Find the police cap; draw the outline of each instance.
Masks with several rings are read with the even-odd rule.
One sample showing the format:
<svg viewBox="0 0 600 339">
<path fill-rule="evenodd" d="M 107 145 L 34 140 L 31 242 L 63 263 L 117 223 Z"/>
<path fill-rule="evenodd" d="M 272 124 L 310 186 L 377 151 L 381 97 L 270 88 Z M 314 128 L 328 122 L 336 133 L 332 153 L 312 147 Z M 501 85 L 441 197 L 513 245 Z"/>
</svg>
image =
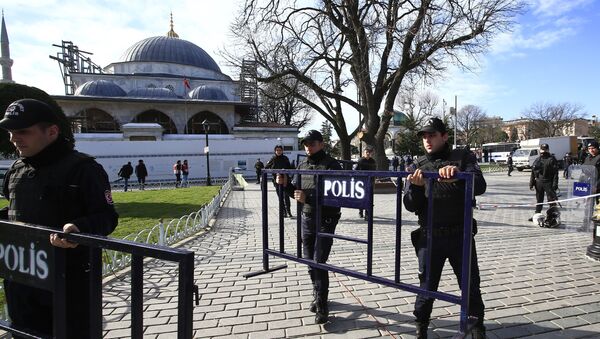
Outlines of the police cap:
<svg viewBox="0 0 600 339">
<path fill-rule="evenodd" d="M 545 143 L 544 143 L 540 145 L 540 150 L 549 151 L 549 145 Z"/>
<path fill-rule="evenodd" d="M 319 131 L 315 130 L 309 130 L 303 137 L 301 141 L 302 144 L 305 144 L 307 142 L 316 141 L 323 142 L 323 137 L 321 133 Z"/>
<path fill-rule="evenodd" d="M 438 118 L 432 118 L 427 121 L 427 123 L 418 131 L 417 135 L 420 137 L 425 133 L 432 133 L 439 132 L 443 134 L 447 132 L 446 127 L 442 120 Z"/>
<path fill-rule="evenodd" d="M 47 104 L 41 101 L 33 99 L 23 99 L 14 102 L 9 105 L 5 112 L 4 117 L 0 122 L 0 128 L 8 130 L 16 130 L 28 128 L 38 123 L 46 122 L 58 124 L 58 120 L 56 115 L 52 108 Z"/>
<path fill-rule="evenodd" d="M 597 141 L 593 140 L 592 141 L 588 143 L 587 147 L 592 147 L 598 149 L 600 149 L 599 144 Z"/>
</svg>

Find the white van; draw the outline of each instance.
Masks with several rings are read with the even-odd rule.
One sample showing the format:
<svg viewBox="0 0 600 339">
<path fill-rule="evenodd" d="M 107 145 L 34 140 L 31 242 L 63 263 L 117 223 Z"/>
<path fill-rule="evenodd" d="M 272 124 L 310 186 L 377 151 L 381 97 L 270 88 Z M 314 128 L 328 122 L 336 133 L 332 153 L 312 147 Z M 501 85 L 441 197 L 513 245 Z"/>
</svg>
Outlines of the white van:
<svg viewBox="0 0 600 339">
<path fill-rule="evenodd" d="M 536 147 L 535 149 L 529 148 L 522 148 L 514 151 L 512 155 L 513 161 L 513 166 L 519 171 L 523 171 L 523 169 L 528 169 L 532 168 L 533 163 L 539 154 L 539 151 Z"/>
</svg>

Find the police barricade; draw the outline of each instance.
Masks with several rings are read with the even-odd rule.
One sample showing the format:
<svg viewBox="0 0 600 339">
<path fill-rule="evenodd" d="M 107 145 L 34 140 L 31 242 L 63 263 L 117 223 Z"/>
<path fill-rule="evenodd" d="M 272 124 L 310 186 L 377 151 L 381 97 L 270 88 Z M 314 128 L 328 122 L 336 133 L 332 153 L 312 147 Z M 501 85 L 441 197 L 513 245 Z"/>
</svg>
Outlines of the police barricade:
<svg viewBox="0 0 600 339">
<path fill-rule="evenodd" d="M 595 199 L 591 198 L 583 198 L 598 192 L 595 192 L 597 180 L 596 176 L 597 172 L 595 166 L 587 165 L 570 165 L 567 171 L 567 198 L 561 203 L 561 222 L 567 229 L 586 232 L 593 230 L 592 214 L 593 212 Z"/>
<path fill-rule="evenodd" d="M 282 258 L 337 273 L 460 305 L 460 325 L 456 337 L 463 338 L 470 330 L 476 321 L 468 316 L 471 269 L 471 252 L 472 248 L 474 180 L 472 173 L 458 173 L 455 179 L 464 180 L 464 214 L 462 260 L 462 278 L 460 282 L 461 293 L 459 296 L 448 293 L 424 289 L 419 286 L 401 282 L 401 231 L 403 226 L 402 213 L 402 185 L 398 184 L 396 188 L 395 225 L 395 240 L 394 279 L 373 275 L 373 189 L 374 179 L 380 177 L 390 177 L 399 183 L 411 172 L 371 171 L 292 170 L 262 170 L 262 224 L 263 270 L 246 274 L 246 278 L 286 268 L 287 264 L 270 268 L 269 256 Z M 301 231 L 301 204 L 297 204 L 296 255 L 285 252 L 283 194 L 279 194 L 279 230 L 278 249 L 269 248 L 268 194 L 267 183 L 269 177 L 278 173 L 296 177 L 296 187 L 301 187 L 301 181 L 309 177 L 314 178 L 316 184 L 315 220 L 316 247 L 319 246 L 320 239 L 325 237 L 359 243 L 367 246 L 366 272 L 361 272 L 330 264 L 302 258 Z M 340 234 L 324 233 L 320 232 L 322 206 L 342 207 L 367 210 L 368 219 L 367 240 Z M 435 208 L 432 197 L 433 181 L 439 178 L 438 173 L 422 173 L 429 183 L 428 193 L 427 248 L 426 261 L 431 268 L 431 251 L 433 242 L 432 229 L 432 213 Z M 426 282 L 429 287 L 431 270 L 426 270 Z M 278 185 L 277 190 L 283 189 Z"/>
<path fill-rule="evenodd" d="M 193 292 L 197 293 L 193 282 L 194 270 L 194 253 L 187 250 L 169 248 L 94 235 L 75 233 L 66 234 L 50 228 L 15 222 L 0 221 L 0 277 L 9 280 L 48 291 L 53 293 L 53 338 L 66 338 L 68 320 L 66 316 L 65 299 L 65 262 L 66 250 L 50 245 L 49 238 L 50 234 L 56 234 L 70 241 L 89 247 L 91 261 L 90 270 L 90 321 L 89 338 L 102 338 L 102 273 L 101 250 L 106 249 L 132 254 L 131 281 L 131 338 L 143 338 L 143 257 L 150 257 L 162 260 L 177 262 L 179 266 L 178 295 L 178 338 L 192 338 L 192 330 Z M 26 338 L 40 338 L 39 334 L 29 333 L 25 329 L 15 328 L 8 322 L 0 320 L 0 328 Z"/>
</svg>

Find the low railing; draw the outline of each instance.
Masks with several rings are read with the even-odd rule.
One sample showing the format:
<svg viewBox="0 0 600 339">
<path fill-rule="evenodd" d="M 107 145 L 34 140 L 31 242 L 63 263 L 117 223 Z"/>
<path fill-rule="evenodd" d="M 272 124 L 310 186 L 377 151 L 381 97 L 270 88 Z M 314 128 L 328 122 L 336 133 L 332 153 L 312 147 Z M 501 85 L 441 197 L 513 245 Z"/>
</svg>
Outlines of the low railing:
<svg viewBox="0 0 600 339">
<path fill-rule="evenodd" d="M 162 180 L 160 181 L 149 181 L 144 184 L 144 189 L 151 190 L 176 188 L 176 182 L 172 180 Z M 189 179 L 186 186 L 181 185 L 178 187 L 202 186 L 206 186 L 206 178 L 197 178 L 193 179 Z M 124 190 L 124 184 L 122 180 L 118 180 L 111 183 L 111 189 L 114 191 L 120 191 Z M 140 190 L 140 185 L 135 178 L 131 178 L 129 182 L 128 187 L 129 190 Z M 225 182 L 229 181 L 229 177 L 219 177 L 217 178 L 211 178 L 211 182 L 216 185 L 220 185 L 225 183 Z"/>
<path fill-rule="evenodd" d="M 172 220 L 165 224 L 162 219 L 154 226 L 126 236 L 122 239 L 143 243 L 157 245 L 169 246 L 198 232 L 207 226 L 224 202 L 231 190 L 231 185 L 232 181 L 230 177 L 223 185 L 219 192 L 212 200 L 212 201 L 197 211 Z M 107 274 L 124 268 L 131 264 L 131 257 L 125 253 L 120 252 L 106 251 L 104 259 L 104 265 L 103 274 Z"/>
</svg>

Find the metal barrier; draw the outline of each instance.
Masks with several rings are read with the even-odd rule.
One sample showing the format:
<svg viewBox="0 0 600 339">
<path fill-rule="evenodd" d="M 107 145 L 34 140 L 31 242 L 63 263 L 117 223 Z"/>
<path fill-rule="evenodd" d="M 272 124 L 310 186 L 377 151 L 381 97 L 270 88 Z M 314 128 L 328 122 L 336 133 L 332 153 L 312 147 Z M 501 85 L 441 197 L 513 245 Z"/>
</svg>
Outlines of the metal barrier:
<svg viewBox="0 0 600 339">
<path fill-rule="evenodd" d="M 194 253 L 188 250 L 168 248 L 93 235 L 76 233 L 65 234 L 54 229 L 22 223 L 0 221 L 0 245 L 3 258 L 0 262 L 0 277 L 6 279 L 53 292 L 53 338 L 66 338 L 67 321 L 65 303 L 65 251 L 49 244 L 49 234 L 58 234 L 70 241 L 89 247 L 91 261 L 89 294 L 91 301 L 89 338 L 102 338 L 102 273 L 101 250 L 105 249 L 126 252 L 132 255 L 131 283 L 131 338 L 143 338 L 143 258 L 148 257 L 179 263 L 178 298 L 178 321 L 177 328 L 178 338 L 192 338 L 192 319 L 194 284 Z M 11 327 L 10 323 L 0 320 L 0 328 L 28 338 L 37 338 L 36 334 L 30 334 L 21 329 Z"/>
<path fill-rule="evenodd" d="M 163 180 L 159 181 L 149 181 L 144 184 L 144 190 L 168 189 L 176 188 L 176 182 L 173 180 Z M 189 179 L 185 187 L 196 186 L 206 186 L 206 178 L 196 178 L 194 179 Z M 119 190 L 119 191 L 124 189 L 124 184 L 120 178 L 118 180 L 111 182 L 111 189 L 114 191 Z M 211 178 L 212 185 L 217 185 L 222 184 L 230 180 L 228 177 L 219 177 L 215 178 Z M 140 190 L 140 184 L 134 179 L 130 179 L 128 186 L 128 190 Z M 180 185 L 179 188 L 185 188 Z"/>
<path fill-rule="evenodd" d="M 373 178 L 386 177 L 400 181 L 411 172 L 371 171 L 276 170 L 264 170 L 262 180 L 262 226 L 263 270 L 246 274 L 246 278 L 286 268 L 287 264 L 271 268 L 269 264 L 269 255 L 274 256 L 368 281 L 460 305 L 460 326 L 456 337 L 462 338 L 474 324 L 475 319 L 470 319 L 468 315 L 471 268 L 471 252 L 472 246 L 474 179 L 472 173 L 458 173 L 455 178 L 465 181 L 464 190 L 464 213 L 462 263 L 462 278 L 460 282 L 461 296 L 425 289 L 418 286 L 400 282 L 402 211 L 402 185 L 397 185 L 396 190 L 397 201 L 396 206 L 396 222 L 394 280 L 376 276 L 372 274 L 373 258 Z M 318 263 L 312 260 L 302 258 L 301 231 L 301 205 L 297 203 L 297 254 L 293 255 L 285 252 L 284 239 L 284 212 L 280 207 L 279 220 L 279 250 L 269 248 L 268 230 L 269 226 L 268 218 L 267 175 L 277 174 L 297 175 L 296 187 L 301 187 L 302 177 L 314 177 L 316 185 L 315 220 L 316 246 L 318 246 L 321 237 L 325 237 L 354 242 L 367 245 L 366 273 L 352 270 L 326 263 Z M 319 232 L 321 221 L 321 210 L 323 205 L 339 207 L 360 208 L 368 211 L 368 227 L 366 240 L 343 235 Z M 427 259 L 428 267 L 431 267 L 431 253 L 433 241 L 432 231 L 433 223 L 433 181 L 439 178 L 438 173 L 422 173 L 428 182 Z M 426 282 L 430 281 L 430 270 L 426 270 Z"/>
</svg>

